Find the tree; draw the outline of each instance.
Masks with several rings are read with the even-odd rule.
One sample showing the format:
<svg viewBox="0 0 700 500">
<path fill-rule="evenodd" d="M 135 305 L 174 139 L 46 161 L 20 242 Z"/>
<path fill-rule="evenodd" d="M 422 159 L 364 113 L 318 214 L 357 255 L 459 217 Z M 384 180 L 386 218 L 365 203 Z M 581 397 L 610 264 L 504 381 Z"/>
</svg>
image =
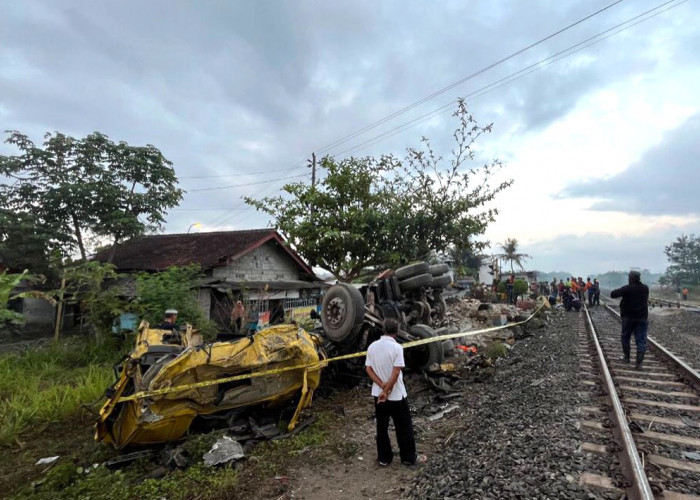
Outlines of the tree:
<svg viewBox="0 0 700 500">
<path fill-rule="evenodd" d="M 177 205 L 182 197 L 172 165 L 152 144 L 141 147 L 131 146 L 124 142 L 115 143 L 97 131 L 79 140 L 57 132 L 46 134 L 41 148 L 37 147 L 27 136 L 12 130 L 5 142 L 14 146 L 21 152 L 16 156 L 0 156 L 0 175 L 7 177 L 10 181 L 0 183 L 0 201 L 7 212 L 32 220 L 33 228 L 45 238 L 47 248 L 58 248 L 67 256 L 77 248 L 83 261 L 87 260 L 86 235 L 93 235 L 110 239 L 114 248 L 121 241 L 161 227 L 167 210 Z M 3 236 L 3 244 L 8 245 L 8 240 Z"/>
<path fill-rule="evenodd" d="M 497 210 L 483 207 L 501 191 L 509 186 L 512 181 L 504 181 L 491 188 L 489 182 L 503 165 L 497 160 L 472 169 L 474 141 L 483 134 L 491 131 L 491 125 L 479 127 L 461 99 L 454 115 L 460 123 L 454 134 L 456 144 L 448 165 L 433 151 L 428 140 L 423 138 L 424 149 L 409 148 L 404 162 L 392 156 L 357 158 L 353 157 L 337 161 L 327 156 L 320 161 L 321 179 L 316 187 L 302 183 L 288 184 L 282 189 L 288 196 L 267 197 L 261 200 L 246 198 L 247 203 L 271 215 L 277 228 L 294 248 L 312 265 L 325 268 L 342 281 L 352 281 L 367 267 L 392 265 L 415 259 L 425 259 L 432 252 L 445 252 L 453 245 L 472 245 L 475 250 L 481 249 L 486 243 L 473 242 L 473 237 L 484 232 L 488 223 L 494 220 Z"/>
<path fill-rule="evenodd" d="M 458 275 L 464 276 L 476 273 L 479 271 L 486 256 L 477 253 L 470 247 L 466 247 L 466 248 L 459 244 L 454 244 L 448 251 L 449 258 L 453 261 L 453 266 Z"/>
<path fill-rule="evenodd" d="M 156 273 L 140 273 L 137 277 L 137 300 L 133 307 L 142 319 L 146 320 L 153 324 L 161 323 L 166 310 L 172 308 L 178 310 L 178 321 L 185 323 L 190 323 L 208 337 L 212 337 L 216 332 L 217 328 L 213 321 L 206 319 L 197 301 L 197 286 L 202 279 L 201 268 L 196 264 L 182 267 L 170 267 L 164 271 Z"/>
<path fill-rule="evenodd" d="M 690 285 L 696 285 L 700 284 L 700 236 L 691 235 L 682 235 L 676 239 L 676 241 L 665 247 L 664 252 L 670 263 L 666 271 L 666 275 L 671 282 L 678 285 L 682 283 Z"/>
<path fill-rule="evenodd" d="M 517 252 L 518 243 L 516 238 L 507 238 L 505 242 L 500 244 L 503 251 L 499 256 L 510 262 L 511 268 L 511 274 L 513 271 L 513 263 L 517 264 L 520 269 L 523 270 L 523 263 L 526 259 L 530 257 L 528 254 L 520 253 Z"/>
</svg>

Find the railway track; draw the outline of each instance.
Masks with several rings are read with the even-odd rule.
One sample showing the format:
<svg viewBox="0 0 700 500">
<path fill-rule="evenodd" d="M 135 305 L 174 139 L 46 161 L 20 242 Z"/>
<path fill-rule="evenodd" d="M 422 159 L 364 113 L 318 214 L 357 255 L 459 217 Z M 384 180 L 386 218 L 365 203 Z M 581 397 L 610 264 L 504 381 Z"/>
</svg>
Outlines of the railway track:
<svg viewBox="0 0 700 500">
<path fill-rule="evenodd" d="M 586 403 L 579 408 L 581 419 L 579 423 L 588 440 L 583 443 L 581 452 L 596 454 L 601 461 L 598 470 L 582 474 L 580 481 L 606 498 L 618 498 L 624 494 L 633 499 L 661 498 L 675 500 L 700 499 L 700 375 L 689 365 L 649 337 L 647 354 L 642 371 L 636 371 L 633 364 L 625 364 L 618 360 L 621 355 L 619 314 L 610 307 L 602 306 L 590 309 L 584 308 L 581 318 L 578 349 L 580 360 L 581 383 L 586 390 L 580 394 Z"/>
</svg>

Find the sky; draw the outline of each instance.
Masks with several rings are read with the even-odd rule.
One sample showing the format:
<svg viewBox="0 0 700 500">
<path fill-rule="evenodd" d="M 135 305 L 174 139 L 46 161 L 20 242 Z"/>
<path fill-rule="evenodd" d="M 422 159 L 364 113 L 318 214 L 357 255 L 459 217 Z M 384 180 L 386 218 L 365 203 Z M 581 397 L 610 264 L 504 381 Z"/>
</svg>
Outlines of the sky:
<svg viewBox="0 0 700 500">
<path fill-rule="evenodd" d="M 172 162 L 186 194 L 180 206 L 169 213 L 165 232 L 204 231 L 266 227 L 270 220 L 243 203 L 242 196 L 260 197 L 278 194 L 284 183 L 311 180 L 306 161 L 314 152 L 342 157 L 391 154 L 401 157 L 425 135 L 448 161 L 455 124 L 450 103 L 464 96 L 471 112 L 482 126 L 493 122 L 493 131 L 478 141 L 474 166 L 498 157 L 507 167 L 498 175 L 515 182 L 494 201 L 500 215 L 483 236 L 495 255 L 505 238 L 517 238 L 529 269 L 568 271 L 582 276 L 637 267 L 663 272 L 667 264 L 663 248 L 682 234 L 700 234 L 700 203 L 695 193 L 700 183 L 700 30 L 698 1 L 631 0 L 613 1 L 358 1 L 127 1 L 119 2 L 0 0 L 0 123 L 2 130 L 19 130 L 39 142 L 46 132 L 59 131 L 79 138 L 96 130 L 134 145 L 154 144 Z M 450 86 L 445 91 L 357 136 L 348 136 Z M 603 11 L 563 31 L 559 31 L 608 6 Z M 15 153 L 8 145 L 0 145 L 0 154 Z"/>
</svg>

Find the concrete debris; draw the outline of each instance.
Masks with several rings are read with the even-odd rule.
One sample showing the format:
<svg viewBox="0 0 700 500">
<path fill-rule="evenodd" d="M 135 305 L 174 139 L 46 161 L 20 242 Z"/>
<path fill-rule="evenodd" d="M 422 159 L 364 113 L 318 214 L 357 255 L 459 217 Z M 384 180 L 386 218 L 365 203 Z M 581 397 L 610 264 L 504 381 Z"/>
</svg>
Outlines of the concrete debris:
<svg viewBox="0 0 700 500">
<path fill-rule="evenodd" d="M 216 465 L 225 464 L 243 458 L 245 455 L 243 451 L 243 448 L 239 442 L 234 440 L 228 436 L 224 436 L 215 442 L 210 451 L 203 455 L 203 460 L 205 465 L 211 467 Z"/>
</svg>

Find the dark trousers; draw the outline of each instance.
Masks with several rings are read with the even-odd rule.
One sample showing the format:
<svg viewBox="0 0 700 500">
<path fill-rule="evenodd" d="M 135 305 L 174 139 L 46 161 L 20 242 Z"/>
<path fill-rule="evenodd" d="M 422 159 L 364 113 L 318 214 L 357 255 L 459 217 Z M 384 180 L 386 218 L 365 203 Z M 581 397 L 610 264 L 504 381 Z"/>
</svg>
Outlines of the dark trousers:
<svg viewBox="0 0 700 500">
<path fill-rule="evenodd" d="M 634 334 L 637 353 L 644 353 L 646 349 L 648 321 L 644 319 L 622 318 L 622 319 L 622 330 L 621 339 L 623 352 L 625 356 L 629 356 L 630 350 L 630 344 L 632 335 Z"/>
<path fill-rule="evenodd" d="M 397 401 L 386 401 L 382 403 L 378 403 L 375 396 L 375 406 L 377 433 L 376 439 L 377 443 L 378 460 L 383 463 L 390 463 L 393 458 L 393 452 L 391 446 L 389 435 L 389 419 L 393 420 L 402 463 L 411 464 L 415 462 L 417 457 L 411 416 L 407 398 Z"/>
<path fill-rule="evenodd" d="M 588 293 L 588 305 L 592 307 L 594 303 L 594 292 L 593 290 L 589 290 Z"/>
</svg>

